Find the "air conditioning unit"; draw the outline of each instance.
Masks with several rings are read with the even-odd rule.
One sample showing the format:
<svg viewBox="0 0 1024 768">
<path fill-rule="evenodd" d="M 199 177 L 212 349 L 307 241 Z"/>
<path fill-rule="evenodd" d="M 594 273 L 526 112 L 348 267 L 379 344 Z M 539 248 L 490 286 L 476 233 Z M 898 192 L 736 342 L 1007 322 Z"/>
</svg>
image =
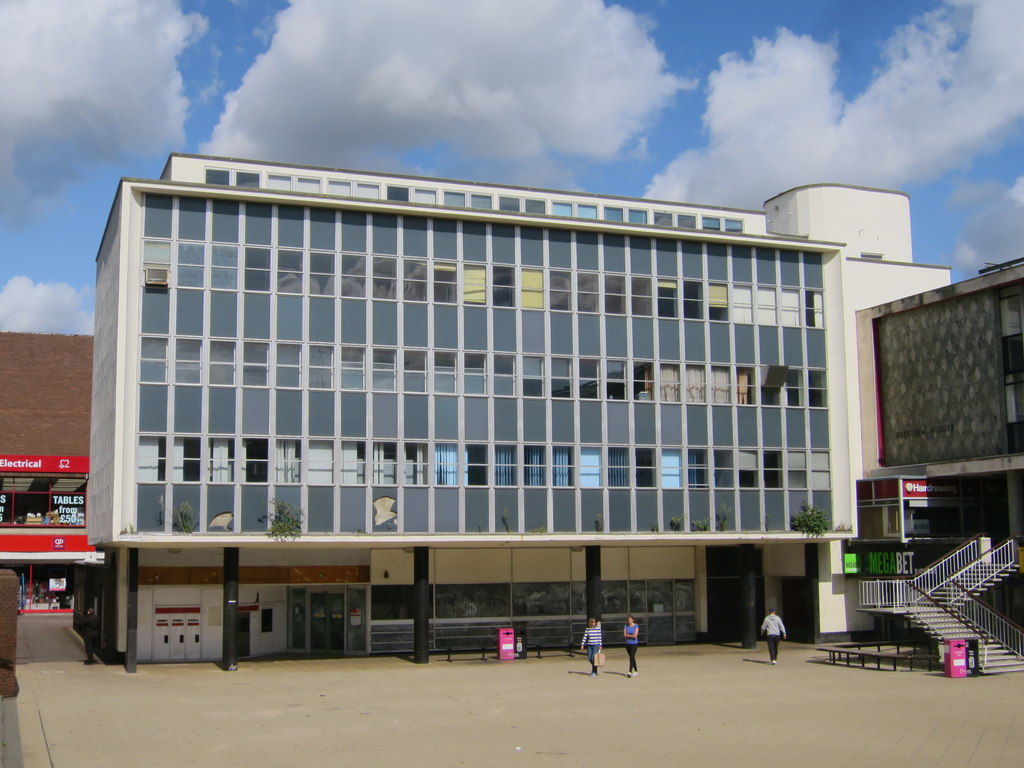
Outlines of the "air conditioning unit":
<svg viewBox="0 0 1024 768">
<path fill-rule="evenodd" d="M 154 267 L 145 267 L 144 270 L 145 285 L 152 286 L 167 287 L 169 283 L 170 271 L 168 268 Z"/>
</svg>

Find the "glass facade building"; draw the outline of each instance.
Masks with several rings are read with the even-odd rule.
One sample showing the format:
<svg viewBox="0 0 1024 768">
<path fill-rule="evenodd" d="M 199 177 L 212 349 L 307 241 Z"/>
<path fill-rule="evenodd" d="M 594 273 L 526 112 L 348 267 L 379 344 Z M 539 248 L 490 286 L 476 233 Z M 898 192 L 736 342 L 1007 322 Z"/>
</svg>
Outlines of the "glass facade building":
<svg viewBox="0 0 1024 768">
<path fill-rule="evenodd" d="M 661 608 L 688 605 L 682 631 L 665 631 L 665 642 L 715 635 L 711 613 L 694 595 L 715 592 L 700 581 L 738 577 L 721 551 L 708 561 L 706 550 L 757 546 L 757 579 L 779 598 L 783 577 L 820 578 L 789 520 L 807 504 L 825 511 L 842 532 L 853 517 L 846 399 L 853 368 L 844 329 L 849 290 L 835 268 L 842 249 L 826 237 L 776 230 L 765 213 L 631 199 L 174 155 L 160 180 L 122 182 L 99 256 L 91 536 L 111 548 L 141 552 L 138 567 L 157 604 L 161 587 L 187 577 L 164 569 L 207 566 L 200 553 L 181 566 L 156 551 L 229 547 L 261 549 L 262 567 L 351 564 L 370 612 L 363 649 L 396 650 L 404 642 L 386 622 L 408 619 L 402 584 L 387 580 L 407 548 L 424 546 L 452 563 L 433 575 L 432 619 L 529 617 L 523 584 L 536 584 L 559 617 L 583 616 L 572 595 L 583 588 L 578 550 L 589 545 L 630 552 L 625 564 L 606 582 L 648 609 L 648 588 Z M 281 586 L 281 639 L 266 648 L 310 651 L 314 629 L 302 615 L 333 611 L 278 574 L 265 583 Z M 564 564 L 528 566 L 525 554 L 494 578 L 474 578 L 471 552 L 484 555 L 497 546 L 564 559 Z M 295 540 L 268 550 L 267 528 L 281 507 L 301 513 Z M 625 596 L 612 614 L 639 609 Z M 773 540 L 790 549 L 765 557 Z M 836 535 L 811 546 L 825 554 Z M 567 578 L 539 578 L 553 569 Z"/>
</svg>

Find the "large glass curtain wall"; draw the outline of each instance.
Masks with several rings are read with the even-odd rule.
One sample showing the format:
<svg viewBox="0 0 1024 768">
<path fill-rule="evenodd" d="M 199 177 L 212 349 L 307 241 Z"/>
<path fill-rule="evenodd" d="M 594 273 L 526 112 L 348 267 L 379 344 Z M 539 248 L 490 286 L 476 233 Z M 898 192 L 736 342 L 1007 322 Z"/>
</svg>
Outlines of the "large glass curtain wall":
<svg viewBox="0 0 1024 768">
<path fill-rule="evenodd" d="M 703 242 L 257 203 L 146 196 L 143 263 L 170 268 L 170 285 L 142 288 L 138 465 L 140 523 L 160 528 L 179 497 L 196 500 L 202 529 L 215 513 L 285 495 L 308 509 L 309 530 L 363 530 L 376 497 L 395 497 L 399 530 L 461 531 L 469 507 L 492 506 L 517 530 L 594 530 L 650 531 L 723 522 L 734 530 L 785 530 L 788 516 L 807 500 L 828 509 L 831 496 L 821 257 L 812 253 Z M 488 531 L 500 515 L 487 513 Z"/>
</svg>

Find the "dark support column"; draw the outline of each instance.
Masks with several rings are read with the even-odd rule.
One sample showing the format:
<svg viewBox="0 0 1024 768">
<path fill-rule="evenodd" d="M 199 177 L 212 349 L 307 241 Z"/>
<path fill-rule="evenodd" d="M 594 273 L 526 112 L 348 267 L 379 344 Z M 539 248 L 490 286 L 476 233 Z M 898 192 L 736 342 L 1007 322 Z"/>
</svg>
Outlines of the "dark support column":
<svg viewBox="0 0 1024 768">
<path fill-rule="evenodd" d="M 601 546 L 586 546 L 585 551 L 586 581 L 586 598 L 587 618 L 593 618 L 600 622 L 602 618 L 603 599 L 602 594 L 601 567 Z"/>
<path fill-rule="evenodd" d="M 805 576 L 808 582 L 808 604 L 806 608 L 808 620 L 808 628 L 809 636 L 807 641 L 811 643 L 817 643 L 821 642 L 820 629 L 820 616 L 818 590 L 819 582 L 819 566 L 818 562 L 819 550 L 819 545 L 815 543 L 805 543 L 804 550 Z"/>
<path fill-rule="evenodd" d="M 226 671 L 236 671 L 238 667 L 238 626 L 239 568 L 239 547 L 225 547 L 224 551 L 223 578 L 223 611 L 222 634 L 222 668 Z"/>
<path fill-rule="evenodd" d="M 757 647 L 758 618 L 756 614 L 756 553 L 754 544 L 740 544 L 740 572 L 741 620 L 741 635 L 742 649 L 753 649 Z"/>
<path fill-rule="evenodd" d="M 129 548 L 127 566 L 127 603 L 125 665 L 126 673 L 135 673 L 137 669 L 138 623 L 138 584 L 139 552 L 138 548 Z"/>
<path fill-rule="evenodd" d="M 414 662 L 418 664 L 425 664 L 429 662 L 429 630 L 430 608 L 429 573 L 429 548 L 424 546 L 414 547 L 414 577 L 413 600 L 414 634 Z"/>
</svg>

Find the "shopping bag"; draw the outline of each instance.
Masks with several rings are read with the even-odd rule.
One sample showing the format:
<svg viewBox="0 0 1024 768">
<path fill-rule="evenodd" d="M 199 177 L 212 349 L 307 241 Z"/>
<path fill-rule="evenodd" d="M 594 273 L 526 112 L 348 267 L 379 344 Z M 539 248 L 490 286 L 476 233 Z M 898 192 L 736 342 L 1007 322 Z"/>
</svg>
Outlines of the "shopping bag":
<svg viewBox="0 0 1024 768">
<path fill-rule="evenodd" d="M 595 660 L 594 662 L 596 666 L 600 667 L 604 666 L 605 662 L 605 653 L 602 651 L 600 651 L 595 654 Z"/>
</svg>

